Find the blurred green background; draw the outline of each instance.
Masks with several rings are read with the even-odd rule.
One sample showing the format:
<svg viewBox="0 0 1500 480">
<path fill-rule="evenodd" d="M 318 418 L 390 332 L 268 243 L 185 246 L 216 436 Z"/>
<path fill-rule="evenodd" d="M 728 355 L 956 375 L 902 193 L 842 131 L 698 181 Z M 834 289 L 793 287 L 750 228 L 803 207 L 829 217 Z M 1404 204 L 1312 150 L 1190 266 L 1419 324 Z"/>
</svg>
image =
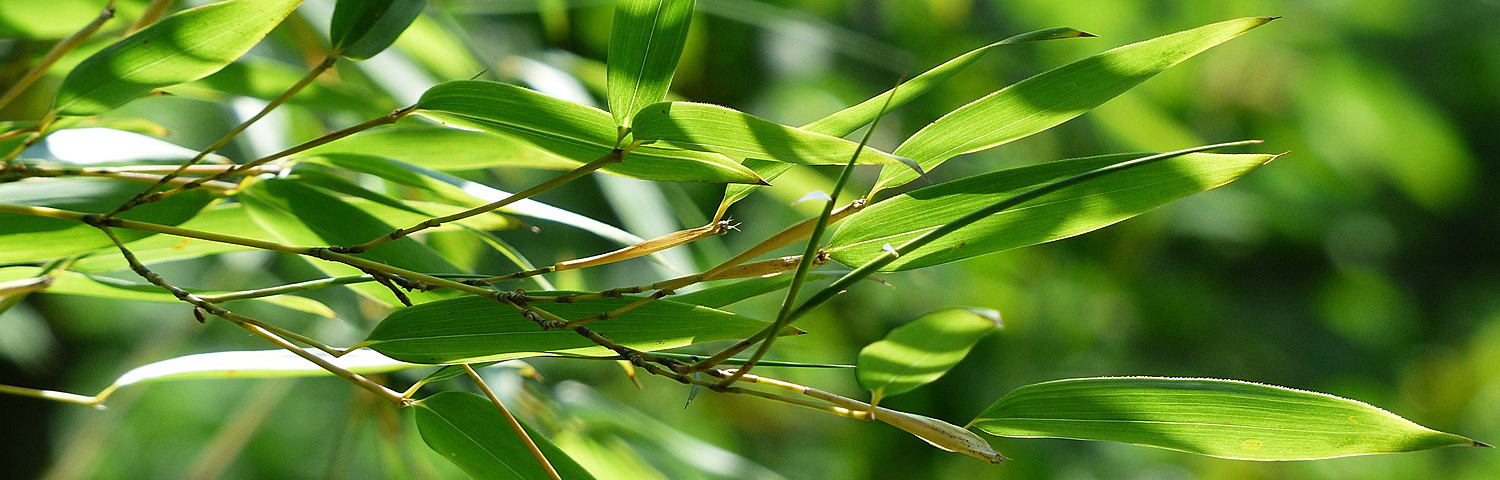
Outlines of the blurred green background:
<svg viewBox="0 0 1500 480">
<path fill-rule="evenodd" d="M 1001 310 L 1007 326 L 944 379 L 885 404 L 962 424 L 1013 387 L 1058 378 L 1103 375 L 1162 375 L 1237 378 L 1326 392 L 1379 405 L 1424 425 L 1494 443 L 1500 436 L 1500 207 L 1493 192 L 1500 171 L 1500 1 L 1241 0 L 1213 2 L 1178 0 L 701 0 L 673 89 L 685 99 L 723 104 L 784 123 L 801 124 L 876 94 L 901 78 L 1008 35 L 1053 26 L 1073 26 L 1102 37 L 1000 48 L 943 87 L 886 117 L 872 143 L 887 149 L 939 115 L 1014 81 L 1112 47 L 1239 16 L 1278 15 L 1286 17 L 1195 58 L 1077 120 L 1025 140 L 949 162 L 931 175 L 940 181 L 1011 166 L 1103 153 L 1173 149 L 1248 138 L 1266 139 L 1261 150 L 1291 154 L 1234 183 L 1083 237 L 882 278 L 889 287 L 868 282 L 801 322 L 810 334 L 777 343 L 776 359 L 850 364 L 859 348 L 896 326 L 937 307 L 978 306 Z M 639 390 L 609 362 L 536 360 L 540 383 L 501 367 L 488 371 L 528 417 L 583 462 L 631 478 L 790 478 L 1057 478 L 1061 479 L 1496 478 L 1500 454 L 1475 448 L 1309 462 L 1260 463 L 1220 460 L 1140 447 L 1061 440 L 992 440 L 1014 462 L 993 466 L 935 449 L 895 429 L 707 391 L 685 408 L 686 387 L 653 377 Z M 293 381 L 180 381 L 127 389 L 105 411 L 0 396 L 0 478 L 446 478 L 458 473 L 420 445 L 408 418 L 330 378 Z M 410 101 L 431 83 L 483 74 L 560 95 L 599 100 L 613 2 L 552 0 L 436 0 L 395 49 L 358 66 L 339 66 L 340 84 L 384 93 L 342 102 L 343 111 L 291 104 L 223 153 L 240 161 Z M 195 323 L 186 307 L 35 294 L 0 318 L 0 383 L 92 394 L 132 366 L 184 354 L 264 346 L 225 322 Z M 602 180 L 577 182 L 538 198 L 648 237 L 706 222 L 723 187 Z M 740 230 L 671 254 L 703 268 L 811 213 L 815 205 L 791 203 L 813 189 L 827 189 L 835 170 L 799 168 L 730 211 Z M 183 285 L 221 290 L 312 279 L 316 272 L 300 259 L 236 254 L 160 265 L 159 271 Z M 148 118 L 171 130 L 170 142 L 203 148 L 244 115 L 243 106 L 185 96 L 138 100 L 109 116 Z M 332 0 L 311 0 L 251 55 L 302 69 L 315 60 Z M 351 322 L 337 325 L 276 309 L 246 310 L 340 344 L 359 337 L 380 316 L 347 292 L 316 293 Z M 608 250 L 611 244 L 565 226 L 500 233 L 539 264 Z M 58 0 L 44 23 L 25 18 L 27 0 L 0 0 L 0 26 L 9 30 L 87 23 L 101 1 Z M 648 261 L 553 277 L 561 287 L 598 289 L 649 282 L 666 275 Z M 0 87 L 14 80 L 48 43 L 0 40 Z M 783 378 L 854 396 L 861 395 L 849 370 L 778 370 Z M 52 76 L 0 119 L 33 118 L 61 77 Z M 513 191 L 551 174 L 534 170 L 467 175 Z M 779 298 L 769 296 L 735 305 L 734 311 L 772 317 Z M 495 255 L 475 253 L 469 264 L 486 273 L 510 271 Z M 433 237 L 450 252 L 475 251 L 459 238 Z M 855 182 L 868 187 L 875 172 L 861 171 Z M 419 376 L 395 375 L 391 382 L 402 386 Z M 124 17 L 145 2 L 126 1 Z"/>
</svg>

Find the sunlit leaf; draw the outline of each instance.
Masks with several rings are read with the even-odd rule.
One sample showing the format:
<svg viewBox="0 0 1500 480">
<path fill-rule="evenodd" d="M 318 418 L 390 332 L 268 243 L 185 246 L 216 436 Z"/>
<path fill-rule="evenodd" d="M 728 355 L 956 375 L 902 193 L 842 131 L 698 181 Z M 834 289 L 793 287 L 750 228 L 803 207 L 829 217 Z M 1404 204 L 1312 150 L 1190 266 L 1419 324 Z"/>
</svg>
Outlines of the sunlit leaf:
<svg viewBox="0 0 1500 480">
<path fill-rule="evenodd" d="M 495 167 L 521 167 L 551 169 L 569 169 L 579 166 L 581 162 L 557 155 L 514 137 L 478 131 L 427 125 L 415 125 L 371 130 L 307 151 L 304 155 L 350 154 L 382 157 L 428 168 L 445 171 L 471 170 Z"/>
<path fill-rule="evenodd" d="M 617 135 L 616 125 L 608 113 L 598 109 L 562 100 L 513 85 L 480 81 L 452 81 L 428 89 L 417 106 L 421 113 L 447 123 L 494 132 L 522 139 L 561 156 L 582 162 L 598 159 L 616 147 Z M 619 163 L 607 167 L 604 171 L 650 180 L 754 183 L 760 180 L 749 169 L 721 155 L 644 146 L 633 150 Z"/>
<path fill-rule="evenodd" d="M 109 0 L 51 0 L 47 1 L 0 1 L 0 38 L 44 40 L 62 38 L 73 34 L 98 16 Z M 117 2 L 116 20 L 134 18 L 141 11 L 142 0 L 125 0 Z M 110 23 L 105 25 L 106 30 L 116 24 Z"/>
<path fill-rule="evenodd" d="M 866 346 L 859 352 L 856 373 L 860 385 L 871 392 L 878 399 L 903 393 L 936 380 L 945 374 L 964 358 L 980 339 L 1001 327 L 999 313 L 993 310 L 981 309 L 955 308 L 929 313 L 889 332 L 884 339 Z"/>
<path fill-rule="evenodd" d="M 337 0 L 330 26 L 330 38 L 334 51 L 348 58 L 360 60 L 373 56 L 391 45 L 421 12 L 428 0 Z"/>
<path fill-rule="evenodd" d="M 1272 20 L 1266 17 L 1251 17 L 1221 22 L 1113 49 L 1023 80 L 950 112 L 914 134 L 892 153 L 915 160 L 925 169 L 930 169 L 955 156 L 987 149 L 1037 133 L 1072 119 L 1145 81 L 1151 77 L 1193 56 Z M 897 186 L 918 178 L 914 173 L 899 168 L 883 169 L 878 185 L 884 187 Z"/>
<path fill-rule="evenodd" d="M 684 44 L 695 4 L 694 0 L 623 0 L 617 1 L 608 54 L 608 103 L 615 122 L 629 128 L 631 119 L 642 107 L 662 101 L 666 96 Z"/>
<path fill-rule="evenodd" d="M 381 322 L 362 344 L 393 358 L 414 363 L 465 363 L 528 357 L 549 352 L 574 355 L 611 356 L 615 353 L 570 330 L 545 331 L 511 307 L 492 299 L 467 297 L 429 303 L 397 310 Z M 659 300 L 641 306 L 618 317 L 592 323 L 588 326 L 621 345 L 641 350 L 658 350 L 717 340 L 747 337 L 766 327 L 768 323 L 709 308 Z M 582 319 L 619 308 L 635 300 L 608 298 L 580 303 L 545 303 L 538 307 L 567 319 Z"/>
<path fill-rule="evenodd" d="M 416 412 L 416 424 L 424 441 L 433 449 L 452 462 L 474 479 L 488 479 L 547 480 L 549 477 L 507 420 L 493 403 L 481 396 L 462 392 L 443 392 L 425 398 L 412 405 Z M 533 441 L 560 476 L 566 480 L 588 480 L 593 478 L 590 474 L 544 437 L 523 424 L 529 438 Z"/>
<path fill-rule="evenodd" d="M 137 133 L 107 128 L 94 127 L 60 130 L 52 133 L 20 155 L 22 159 L 35 160 L 81 166 L 97 167 L 148 164 L 179 164 L 196 156 L 198 152 L 157 138 Z M 205 157 L 208 163 L 228 163 L 227 159 L 219 155 L 212 154 Z M 139 188 L 146 188 L 144 183 Z"/>
<path fill-rule="evenodd" d="M 632 127 L 635 140 L 646 142 L 656 142 L 680 148 L 718 153 L 733 158 L 754 158 L 806 165 L 843 164 L 861 147 L 857 142 L 784 125 L 721 106 L 686 102 L 664 102 L 646 106 L 636 116 Z M 861 164 L 900 163 L 884 153 L 866 146 L 866 152 L 859 157 Z"/>
<path fill-rule="evenodd" d="M 144 283 L 130 282 L 107 277 L 99 277 L 71 271 L 54 270 L 49 272 L 50 282 L 46 289 L 38 293 L 83 296 L 114 299 L 166 303 L 182 303 L 174 295 L 158 286 Z M 336 316 L 328 307 L 317 301 L 309 298 L 289 295 L 278 295 L 245 300 L 276 305 L 286 308 L 331 318 Z M 26 278 L 33 278 L 43 274 L 40 267 L 0 267 L 0 282 Z M 201 295 L 218 295 L 226 292 L 192 289 L 194 293 Z"/>
<path fill-rule="evenodd" d="M 1107 226 L 1195 193 L 1223 185 L 1246 174 L 1276 158 L 1272 155 L 1199 154 L 1187 155 L 1089 180 L 980 220 L 898 258 L 882 270 L 891 271 L 918 268 L 1074 236 Z M 923 188 L 871 205 L 844 220 L 829 240 L 832 258 L 847 265 L 860 265 L 883 254 L 884 245 L 898 245 L 983 207 L 1037 186 L 1150 154 L 1120 154 L 1066 160 L 998 171 Z"/>
<path fill-rule="evenodd" d="M 176 13 L 94 54 L 71 71 L 60 87 L 54 108 L 69 115 L 87 115 L 105 112 L 148 93 L 153 89 L 199 79 L 213 73 L 246 53 L 300 4 L 302 0 L 229 0 Z"/>
<path fill-rule="evenodd" d="M 233 379 L 332 376 L 327 370 L 291 352 L 279 350 L 224 351 L 188 355 L 155 362 L 132 369 L 119 377 L 112 385 L 111 389 L 136 384 L 172 380 L 197 379 Z M 390 359 L 372 351 L 354 351 L 339 357 L 333 357 L 321 351 L 309 349 L 305 351 L 355 373 L 368 375 L 431 366 L 406 363 Z"/>
<path fill-rule="evenodd" d="M 1407 452 L 1449 446 L 1478 444 L 1470 439 L 1429 429 L 1371 405 L 1326 394 L 1233 380 L 1147 377 L 1110 377 L 1060 380 L 1025 386 L 1012 391 L 980 414 L 971 426 L 987 433 L 1010 437 L 1041 437 L 1115 441 L 1225 458 L 1249 460 L 1304 460 L 1368 454 Z"/>
<path fill-rule="evenodd" d="M 32 262 L 113 247 L 113 243 L 99 229 L 74 221 L 0 212 L 0 264 Z M 72 178 L 30 182 L 0 183 L 0 204 L 49 207 L 88 213 L 106 213 L 143 189 L 147 184 L 131 181 L 95 178 Z M 202 190 L 194 190 L 125 212 L 119 218 L 176 226 L 191 218 L 214 198 Z M 147 233 L 116 228 L 116 233 L 124 242 L 147 237 Z"/>
</svg>

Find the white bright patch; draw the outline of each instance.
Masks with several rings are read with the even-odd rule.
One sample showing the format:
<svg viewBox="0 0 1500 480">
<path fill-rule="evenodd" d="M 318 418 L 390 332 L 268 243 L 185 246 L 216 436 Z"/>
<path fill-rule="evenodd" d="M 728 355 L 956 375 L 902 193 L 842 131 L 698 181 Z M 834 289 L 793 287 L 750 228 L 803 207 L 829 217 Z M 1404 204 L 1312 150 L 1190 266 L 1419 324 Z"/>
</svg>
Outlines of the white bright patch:
<svg viewBox="0 0 1500 480">
<path fill-rule="evenodd" d="M 149 161 L 181 162 L 193 158 L 199 152 L 146 135 L 124 131 L 98 127 L 60 130 L 48 136 L 39 143 L 26 151 L 23 157 L 77 164 L 131 163 Z M 210 161 L 224 162 L 223 156 L 211 155 Z"/>
</svg>

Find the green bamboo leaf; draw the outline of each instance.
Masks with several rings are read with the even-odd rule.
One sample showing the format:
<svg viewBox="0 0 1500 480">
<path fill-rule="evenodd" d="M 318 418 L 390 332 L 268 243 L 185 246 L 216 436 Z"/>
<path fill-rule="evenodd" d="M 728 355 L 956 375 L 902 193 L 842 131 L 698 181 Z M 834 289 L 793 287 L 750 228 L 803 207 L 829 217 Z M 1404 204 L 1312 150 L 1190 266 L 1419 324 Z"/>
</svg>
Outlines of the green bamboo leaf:
<svg viewBox="0 0 1500 480">
<path fill-rule="evenodd" d="M 246 53 L 298 6 L 302 0 L 228 0 L 176 13 L 94 54 L 71 71 L 60 86 L 54 108 L 65 115 L 90 115 L 105 112 L 162 87 L 199 79 L 212 74 Z"/>
<path fill-rule="evenodd" d="M 46 274 L 52 279 L 47 288 L 37 293 L 82 296 L 126 300 L 165 303 L 181 303 L 175 296 L 158 286 L 145 283 L 135 283 L 107 277 L 101 277 L 65 270 L 55 270 Z M 279 295 L 244 300 L 270 304 L 329 318 L 336 318 L 335 313 L 325 305 L 310 298 L 288 295 Z M 0 267 L 0 282 L 40 276 L 44 272 L 40 267 Z M 199 295 L 219 295 L 227 292 L 192 290 Z"/>
<path fill-rule="evenodd" d="M 463 297 L 399 309 L 382 321 L 362 344 L 392 358 L 413 363 L 443 364 L 476 362 L 529 357 L 550 353 L 570 355 L 613 356 L 614 352 L 599 346 L 574 332 L 566 330 L 545 331 L 511 307 L 494 300 L 476 297 Z M 590 324 L 591 328 L 625 346 L 646 351 L 674 348 L 703 342 L 751 336 L 769 323 L 709 308 L 659 300 L 639 307 L 619 317 Z M 544 310 L 569 319 L 580 319 L 616 309 L 635 300 L 611 298 L 574 304 L 544 304 Z"/>
<path fill-rule="evenodd" d="M 308 156 L 337 154 L 378 156 L 440 171 L 455 171 L 502 167 L 518 167 L 552 169 L 572 169 L 583 163 L 563 157 L 511 136 L 493 134 L 486 132 L 429 125 L 413 125 L 374 129 L 303 152 Z"/>
<path fill-rule="evenodd" d="M 617 146 L 617 128 L 609 114 L 596 108 L 569 102 L 513 85 L 481 81 L 454 81 L 437 85 L 426 91 L 417 105 L 419 113 L 443 122 L 505 135 L 520 139 L 566 158 L 581 162 L 590 162 L 605 155 Z M 618 163 L 605 168 L 606 172 L 650 180 L 753 183 L 761 180 L 749 169 L 721 155 L 648 146 L 636 147 Z"/>
<path fill-rule="evenodd" d="M 994 435 L 1027 438 L 1065 438 L 1122 442 L 1224 458 L 1248 460 L 1306 460 L 1370 454 L 1408 452 L 1449 446 L 1484 445 L 1464 437 L 1432 430 L 1366 403 L 1320 393 L 1233 380 L 1148 377 L 1107 377 L 1058 380 L 1025 386 L 1012 391 L 980 414 L 969 426 Z"/>
<path fill-rule="evenodd" d="M 384 50 L 396 40 L 425 8 L 427 0 L 338 0 L 333 13 L 330 26 L 330 39 L 334 51 L 344 57 L 357 60 L 367 59 Z"/>
<path fill-rule="evenodd" d="M 889 108 L 894 109 L 932 90 L 949 78 L 976 62 L 992 49 L 1005 45 L 1055 39 L 1089 37 L 1094 35 L 1066 27 L 1057 27 L 1019 34 L 979 48 L 954 58 L 902 83 L 893 89 L 874 96 L 867 100 L 800 127 L 805 130 L 837 137 L 849 135 L 860 127 L 873 121 L 879 114 L 882 105 L 889 97 L 890 103 Z M 742 163 L 768 182 L 775 179 L 791 168 L 791 164 L 754 159 L 747 159 Z M 720 212 L 747 196 L 760 186 L 754 185 L 729 185 L 719 208 Z"/>
<path fill-rule="evenodd" d="M 247 208 L 251 218 L 280 242 L 301 246 L 324 246 L 355 245 L 389 233 L 395 229 L 377 215 L 341 198 L 290 179 L 274 178 L 259 180 L 242 190 L 239 199 Z M 364 258 L 419 272 L 460 272 L 457 268 L 426 246 L 408 236 L 380 245 L 360 255 Z M 371 298 L 398 305 L 391 292 L 379 284 L 363 283 L 349 287 Z M 349 266 L 331 262 L 316 261 L 312 264 L 329 276 L 357 275 L 364 272 Z M 410 292 L 412 302 L 419 303 L 452 296 L 452 292 Z"/>
<path fill-rule="evenodd" d="M 1268 17 L 1251 17 L 1221 22 L 1113 49 L 1023 80 L 950 112 L 917 132 L 894 151 L 895 155 L 914 159 L 925 169 L 930 169 L 955 156 L 987 149 L 1037 133 L 1076 117 L 1143 82 L 1156 74 L 1208 49 L 1272 20 Z M 885 169 L 877 183 L 877 189 L 902 185 L 919 177 L 902 169 Z"/>
<path fill-rule="evenodd" d="M 694 0 L 619 0 L 616 5 L 608 55 L 607 92 L 608 103 L 615 123 L 629 129 L 631 119 L 642 107 L 664 100 L 667 93 L 685 42 L 694 7 Z"/>
<path fill-rule="evenodd" d="M 113 249 L 113 244 L 99 229 L 74 221 L 0 212 L 0 264 L 35 262 L 103 249 Z M 144 188 L 142 183 L 123 180 L 95 178 L 71 178 L 31 182 L 0 183 L 0 204 L 48 207 L 90 213 L 106 213 Z M 178 225 L 190 219 L 214 198 L 202 190 L 195 190 L 126 212 L 120 218 L 169 225 Z M 124 241 L 138 240 L 151 234 L 132 230 L 116 229 L 116 233 Z"/>
<path fill-rule="evenodd" d="M 883 272 L 919 268 L 1075 236 L 1130 218 L 1181 198 L 1228 183 L 1275 159 L 1275 155 L 1201 154 L 1186 155 L 1088 180 L 991 216 L 967 226 L 904 255 L 882 268 Z M 832 258 L 847 265 L 861 265 L 883 254 L 884 245 L 898 245 L 981 208 L 1037 186 L 1110 165 L 1148 156 L 1150 154 L 1118 154 L 1057 161 L 988 173 L 920 189 L 872 205 L 846 219 L 830 239 Z"/>
<path fill-rule="evenodd" d="M 931 312 L 889 332 L 884 339 L 864 347 L 859 353 L 856 364 L 856 374 L 860 385 L 871 392 L 876 400 L 906 392 L 936 380 L 941 377 L 961 361 L 981 338 L 1001 328 L 999 312 L 988 309 L 954 308 Z"/>
<path fill-rule="evenodd" d="M 507 420 L 490 401 L 476 394 L 460 392 L 442 392 L 423 399 L 412 405 L 416 412 L 415 419 L 420 434 L 429 447 L 451 461 L 471 477 L 478 479 L 531 480 L 547 480 L 549 477 Z M 559 475 L 566 480 L 592 480 L 590 474 L 544 437 L 523 424 L 528 436 L 538 447 Z"/>
<path fill-rule="evenodd" d="M 130 370 L 119 377 L 100 396 L 124 386 L 174 380 L 309 377 L 332 376 L 328 371 L 288 350 L 224 351 L 187 355 L 151 363 Z M 365 375 L 378 374 L 414 368 L 429 368 L 432 366 L 406 363 L 390 359 L 372 351 L 354 351 L 339 357 L 333 357 L 324 352 L 310 349 L 306 351 L 346 370 Z"/>
<path fill-rule="evenodd" d="M 754 158 L 808 165 L 845 164 L 861 146 L 856 142 L 780 124 L 721 106 L 687 102 L 663 102 L 644 107 L 634 118 L 632 130 L 635 140 L 649 143 L 654 142 L 680 148 L 717 153 L 733 158 Z M 860 156 L 861 164 L 904 163 L 888 154 L 865 146 L 869 154 Z"/>
<path fill-rule="evenodd" d="M 1094 35 L 1067 27 L 1057 27 L 1019 34 L 970 51 L 909 79 L 892 89 L 874 96 L 861 103 L 844 109 L 801 127 L 808 130 L 833 136 L 845 136 L 874 121 L 886 99 L 890 98 L 889 109 L 894 109 L 932 90 L 949 78 L 970 66 L 990 51 L 1001 46 L 1039 41 L 1070 38 L 1094 37 Z"/>
<path fill-rule="evenodd" d="M 50 0 L 46 1 L 10 1 L 0 2 L 0 38 L 9 39 L 54 40 L 69 36 L 98 17 L 109 0 Z M 128 19 L 138 17 L 144 1 L 117 1 L 117 10 L 114 22 L 119 22 L 121 18 Z M 119 23 L 106 23 L 105 30 L 114 27 Z"/>
</svg>

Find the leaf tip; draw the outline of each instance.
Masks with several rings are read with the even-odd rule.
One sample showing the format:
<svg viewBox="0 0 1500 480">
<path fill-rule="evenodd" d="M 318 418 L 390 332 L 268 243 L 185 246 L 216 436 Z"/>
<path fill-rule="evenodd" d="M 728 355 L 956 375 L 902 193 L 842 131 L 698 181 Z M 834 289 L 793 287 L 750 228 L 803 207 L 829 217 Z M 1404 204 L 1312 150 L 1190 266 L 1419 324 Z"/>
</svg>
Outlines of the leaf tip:
<svg viewBox="0 0 1500 480">
<path fill-rule="evenodd" d="M 1472 446 L 1476 447 L 1489 448 L 1494 448 L 1493 446 L 1483 442 L 1475 440 L 1470 440 Z"/>
<path fill-rule="evenodd" d="M 998 310 L 987 308 L 964 308 L 964 310 L 972 314 L 990 321 L 994 323 L 996 329 L 1002 329 L 1004 326 L 1001 314 Z"/>
</svg>

